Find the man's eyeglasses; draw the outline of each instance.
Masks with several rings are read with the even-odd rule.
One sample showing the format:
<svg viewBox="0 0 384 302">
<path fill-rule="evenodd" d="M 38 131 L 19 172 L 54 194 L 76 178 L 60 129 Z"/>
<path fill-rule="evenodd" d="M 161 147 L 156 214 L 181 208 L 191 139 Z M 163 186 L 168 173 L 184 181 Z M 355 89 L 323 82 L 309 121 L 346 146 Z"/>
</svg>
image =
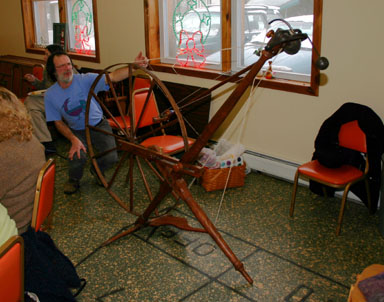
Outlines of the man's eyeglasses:
<svg viewBox="0 0 384 302">
<path fill-rule="evenodd" d="M 61 69 L 63 69 L 67 67 L 72 67 L 72 63 L 67 63 L 63 64 L 56 66 L 55 67 L 56 70 Z"/>
</svg>

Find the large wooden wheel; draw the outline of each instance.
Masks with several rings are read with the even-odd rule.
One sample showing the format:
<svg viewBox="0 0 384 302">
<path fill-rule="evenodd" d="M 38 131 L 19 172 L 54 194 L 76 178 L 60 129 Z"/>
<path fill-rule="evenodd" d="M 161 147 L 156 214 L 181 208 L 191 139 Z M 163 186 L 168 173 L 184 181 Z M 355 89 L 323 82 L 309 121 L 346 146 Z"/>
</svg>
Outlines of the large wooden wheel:
<svg viewBox="0 0 384 302">
<path fill-rule="evenodd" d="M 89 154 L 94 168 L 101 182 L 108 192 L 117 203 L 127 211 L 138 216 L 145 209 L 145 205 L 152 201 L 155 193 L 159 190 L 159 185 L 164 179 L 163 174 L 151 160 L 159 157 L 171 163 L 177 163 L 177 159 L 163 152 L 156 145 L 144 147 L 140 143 L 153 136 L 160 136 L 170 132 L 175 133 L 182 138 L 183 146 L 181 151 L 187 151 L 189 147 L 187 133 L 182 115 L 174 99 L 164 84 L 153 73 L 139 66 L 129 63 L 112 65 L 101 72 L 93 83 L 88 96 L 86 108 L 86 135 Z M 105 116 L 113 127 L 107 132 L 91 125 L 89 121 L 89 113 L 92 102 L 97 102 L 102 109 Z M 101 152 L 95 148 L 93 141 L 95 132 L 101 132 L 116 139 L 116 148 Z M 117 151 L 119 159 L 117 164 L 103 174 L 97 160 L 108 153 Z M 158 114 L 153 118 L 154 124 L 150 126 L 141 126 L 147 111 L 153 110 L 153 100 L 150 96 L 158 96 L 159 94 L 163 95 L 161 104 L 157 103 Z M 122 82 L 112 83 L 108 75 L 112 70 L 128 66 L 128 78 Z M 141 115 L 135 109 L 134 102 L 139 92 L 144 102 Z M 97 88 L 101 81 L 106 81 L 111 89 L 106 93 L 97 94 Z M 176 193 L 172 192 L 167 203 L 163 207 L 168 208 L 175 204 L 178 199 Z M 143 188 L 148 199 L 143 201 Z"/>
</svg>

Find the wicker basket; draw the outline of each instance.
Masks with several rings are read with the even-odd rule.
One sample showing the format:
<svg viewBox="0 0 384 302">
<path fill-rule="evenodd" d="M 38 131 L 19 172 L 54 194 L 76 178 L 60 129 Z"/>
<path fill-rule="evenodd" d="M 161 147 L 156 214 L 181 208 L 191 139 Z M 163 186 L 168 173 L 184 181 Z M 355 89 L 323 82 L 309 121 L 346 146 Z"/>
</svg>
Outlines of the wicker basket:
<svg viewBox="0 0 384 302">
<path fill-rule="evenodd" d="M 211 191 L 224 189 L 227 179 L 230 168 L 225 168 L 213 169 L 205 168 L 205 171 L 201 179 L 201 184 L 206 191 Z M 240 187 L 244 185 L 245 173 L 245 162 L 240 166 L 232 167 L 230 176 L 228 182 L 227 188 Z"/>
</svg>

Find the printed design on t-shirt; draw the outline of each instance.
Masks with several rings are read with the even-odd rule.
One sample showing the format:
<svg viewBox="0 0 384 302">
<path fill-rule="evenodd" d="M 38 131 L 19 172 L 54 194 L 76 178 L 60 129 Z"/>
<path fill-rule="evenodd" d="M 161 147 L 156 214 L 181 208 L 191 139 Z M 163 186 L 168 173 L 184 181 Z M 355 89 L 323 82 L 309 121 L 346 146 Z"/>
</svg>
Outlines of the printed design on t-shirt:
<svg viewBox="0 0 384 302">
<path fill-rule="evenodd" d="M 69 105 L 70 99 L 69 97 L 68 99 L 66 99 L 63 105 L 64 112 L 70 116 L 79 116 L 82 112 L 86 110 L 86 101 L 84 100 L 80 100 L 78 105 L 72 108 L 70 108 L 70 103 Z"/>
</svg>

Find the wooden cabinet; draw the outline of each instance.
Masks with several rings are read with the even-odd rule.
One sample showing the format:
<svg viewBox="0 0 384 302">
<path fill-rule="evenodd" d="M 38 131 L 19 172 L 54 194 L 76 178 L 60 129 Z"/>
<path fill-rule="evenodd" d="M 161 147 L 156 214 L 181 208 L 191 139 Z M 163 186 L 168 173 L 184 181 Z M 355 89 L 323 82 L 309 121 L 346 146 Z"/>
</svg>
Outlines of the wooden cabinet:
<svg viewBox="0 0 384 302">
<path fill-rule="evenodd" d="M 32 87 L 28 81 L 24 80 L 24 75 L 28 73 L 32 73 L 33 66 L 36 64 L 44 64 L 43 60 L 29 58 L 9 55 L 0 56 L 0 86 L 3 86 L 15 93 L 19 98 L 25 97 L 32 89 Z"/>
</svg>

